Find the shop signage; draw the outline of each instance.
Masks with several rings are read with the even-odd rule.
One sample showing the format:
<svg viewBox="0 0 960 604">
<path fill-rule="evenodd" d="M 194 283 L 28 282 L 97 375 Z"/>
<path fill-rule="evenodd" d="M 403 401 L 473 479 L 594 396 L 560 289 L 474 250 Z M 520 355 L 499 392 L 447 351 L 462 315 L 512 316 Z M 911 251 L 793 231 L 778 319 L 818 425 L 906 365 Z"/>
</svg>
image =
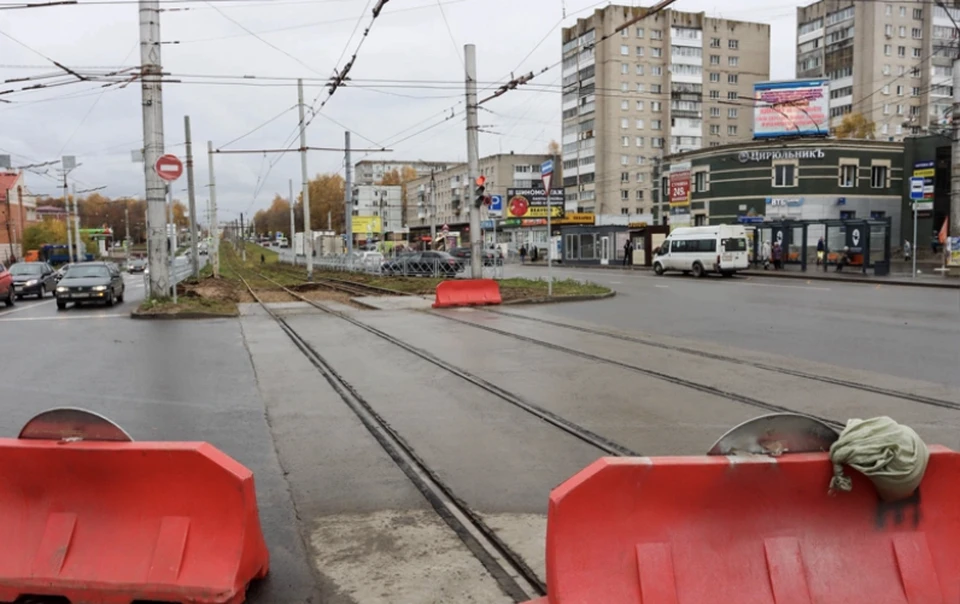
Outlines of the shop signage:
<svg viewBox="0 0 960 604">
<path fill-rule="evenodd" d="M 821 148 L 815 149 L 788 149 L 761 151 L 742 151 L 737 155 L 740 163 L 756 162 L 786 159 L 821 159 L 825 158 L 825 153 Z"/>
<path fill-rule="evenodd" d="M 506 218 L 521 218 L 526 219 L 547 217 L 548 207 L 547 191 L 543 189 L 507 189 Z M 563 218 L 565 197 L 563 187 L 549 191 L 549 210 L 552 218 Z"/>
<path fill-rule="evenodd" d="M 648 223 L 644 221 L 640 222 L 632 222 L 628 223 L 628 227 L 631 228 L 643 228 L 648 226 Z"/>
<path fill-rule="evenodd" d="M 798 207 L 803 205 L 803 198 L 786 198 L 766 197 L 766 205 L 774 207 Z"/>
<path fill-rule="evenodd" d="M 668 177 L 669 195 L 669 202 L 671 207 L 686 206 L 690 205 L 691 181 L 691 165 L 688 161 L 680 164 L 672 165 L 670 169 Z"/>
<path fill-rule="evenodd" d="M 564 218 L 558 219 L 553 221 L 553 225 L 593 225 L 595 221 L 595 214 L 591 212 L 567 212 Z"/>
</svg>

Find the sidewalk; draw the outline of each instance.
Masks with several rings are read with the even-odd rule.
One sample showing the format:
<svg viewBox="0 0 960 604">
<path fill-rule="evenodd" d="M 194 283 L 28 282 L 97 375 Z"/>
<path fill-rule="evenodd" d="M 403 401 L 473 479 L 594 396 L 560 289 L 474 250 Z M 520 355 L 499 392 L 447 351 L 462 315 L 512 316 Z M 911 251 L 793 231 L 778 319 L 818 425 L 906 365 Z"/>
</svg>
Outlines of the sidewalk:
<svg viewBox="0 0 960 604">
<path fill-rule="evenodd" d="M 894 272 L 884 277 L 878 277 L 871 274 L 865 275 L 856 268 L 837 273 L 832 266 L 827 273 L 815 266 L 809 266 L 806 272 L 800 271 L 798 266 L 791 266 L 780 271 L 755 269 L 739 272 L 738 275 L 762 277 L 845 282 L 950 289 L 960 289 L 960 269 L 955 268 L 945 277 L 925 267 L 920 270 L 924 271 L 914 279 L 909 272 Z M 562 264 L 555 264 L 556 267 L 583 269 L 614 270 L 652 271 L 651 267 L 641 266 L 624 267 L 620 264 L 600 265 L 575 265 L 566 267 Z M 511 266 L 527 268 L 541 268 L 547 265 L 541 262 L 540 263 L 512 264 Z M 898 268 L 895 262 L 894 269 Z"/>
</svg>

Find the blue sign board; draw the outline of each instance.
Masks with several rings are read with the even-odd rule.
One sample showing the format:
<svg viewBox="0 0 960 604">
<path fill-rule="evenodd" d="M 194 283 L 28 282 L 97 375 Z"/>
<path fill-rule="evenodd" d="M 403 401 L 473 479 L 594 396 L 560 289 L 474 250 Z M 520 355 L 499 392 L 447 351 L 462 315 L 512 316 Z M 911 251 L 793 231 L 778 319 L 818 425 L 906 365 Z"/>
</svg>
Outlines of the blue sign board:
<svg viewBox="0 0 960 604">
<path fill-rule="evenodd" d="M 922 177 L 911 177 L 910 182 L 910 199 L 915 200 L 922 200 L 924 197 L 924 189 L 925 179 Z"/>
<path fill-rule="evenodd" d="M 541 175 L 549 174 L 553 174 L 553 160 L 547 160 L 541 164 Z"/>
<path fill-rule="evenodd" d="M 485 220 L 481 221 L 481 229 L 488 230 L 492 230 L 495 228 L 495 224 L 494 220 Z"/>
<path fill-rule="evenodd" d="M 932 161 L 921 161 L 915 162 L 914 167 L 916 169 L 926 169 L 935 168 L 935 162 L 931 160 Z"/>
<path fill-rule="evenodd" d="M 503 212 L 503 195 L 491 195 L 491 203 L 488 209 L 493 212 Z"/>
</svg>

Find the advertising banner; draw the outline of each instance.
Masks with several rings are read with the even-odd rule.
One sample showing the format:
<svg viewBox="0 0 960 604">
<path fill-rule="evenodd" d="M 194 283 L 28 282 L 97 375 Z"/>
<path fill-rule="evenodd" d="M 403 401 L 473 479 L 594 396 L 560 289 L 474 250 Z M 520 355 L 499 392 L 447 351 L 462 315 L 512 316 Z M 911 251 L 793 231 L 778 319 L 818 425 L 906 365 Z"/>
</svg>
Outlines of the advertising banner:
<svg viewBox="0 0 960 604">
<path fill-rule="evenodd" d="M 507 189 L 507 196 L 505 216 L 509 218 L 534 219 L 547 217 L 548 205 L 546 191 L 542 189 Z M 550 190 L 549 199 L 549 209 L 551 218 L 563 218 L 565 214 L 564 206 L 565 196 L 563 188 L 556 188 Z"/>
<path fill-rule="evenodd" d="M 381 233 L 381 218 L 378 216 L 352 216 L 352 233 L 356 234 Z"/>
<path fill-rule="evenodd" d="M 668 177 L 668 183 L 669 189 L 668 196 L 670 208 L 690 205 L 691 181 L 691 165 L 688 161 L 680 164 L 671 165 Z"/>
<path fill-rule="evenodd" d="M 760 82 L 754 84 L 754 138 L 758 139 L 788 136 L 808 136 L 815 135 L 826 136 L 829 131 L 829 80 L 822 79 Z"/>
</svg>

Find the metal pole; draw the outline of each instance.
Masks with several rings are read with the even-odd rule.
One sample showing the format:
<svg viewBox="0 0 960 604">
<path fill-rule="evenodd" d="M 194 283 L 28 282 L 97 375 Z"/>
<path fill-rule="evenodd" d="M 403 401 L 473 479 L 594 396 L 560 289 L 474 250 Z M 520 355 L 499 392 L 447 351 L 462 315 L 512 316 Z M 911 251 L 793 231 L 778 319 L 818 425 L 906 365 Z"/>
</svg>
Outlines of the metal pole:
<svg viewBox="0 0 960 604">
<path fill-rule="evenodd" d="M 289 208 L 290 226 L 289 249 L 293 258 L 293 264 L 296 265 L 296 255 L 294 246 L 295 226 L 295 215 L 294 206 L 295 202 L 293 194 L 293 183 L 292 179 L 288 179 L 289 191 Z"/>
<path fill-rule="evenodd" d="M 194 174 L 190 120 L 190 116 L 184 116 L 186 159 L 186 167 L 188 187 L 189 219 L 191 254 L 192 269 L 195 278 L 199 279 L 199 262 L 197 232 L 196 202 L 195 197 Z"/>
<path fill-rule="evenodd" d="M 7 188 L 5 193 L 6 213 L 7 220 L 6 223 L 8 238 L 10 257 L 14 257 L 13 239 L 12 232 L 12 220 L 10 204 L 11 189 Z"/>
<path fill-rule="evenodd" d="M 214 167 L 213 150 L 212 141 L 207 141 L 208 155 L 209 187 L 211 216 L 210 219 L 210 233 L 213 249 L 212 253 L 213 267 L 213 274 L 215 278 L 219 277 L 220 244 L 217 214 L 216 195 L 216 189 Z"/>
<path fill-rule="evenodd" d="M 130 242 L 129 219 L 129 208 L 128 201 L 130 200 L 125 200 L 125 261 L 129 267 L 130 259 L 130 249 L 131 245 Z"/>
<path fill-rule="evenodd" d="M 553 286 L 552 265 L 552 253 L 553 249 L 552 234 L 552 223 L 551 219 L 552 211 L 552 207 L 550 201 L 550 191 L 549 188 L 546 192 L 547 196 L 547 271 L 548 297 L 552 297 Z"/>
<path fill-rule="evenodd" d="M 298 90 L 299 130 L 302 188 L 302 197 L 304 221 L 304 252 L 306 257 L 307 277 L 308 282 L 313 281 L 313 238 L 310 211 L 309 178 L 307 164 L 307 154 L 305 112 L 303 86 L 302 78 L 297 80 Z"/>
<path fill-rule="evenodd" d="M 66 227 L 68 254 L 68 264 L 73 262 L 73 258 L 74 250 L 72 232 L 72 223 L 71 218 L 72 214 L 70 205 L 70 201 L 68 193 L 67 178 L 67 172 L 64 170 L 63 183 L 63 191 L 64 209 L 66 213 Z"/>
<path fill-rule="evenodd" d="M 172 285 L 172 290 L 173 302 L 177 304 L 177 288 L 174 282 L 174 264 L 176 256 L 176 244 L 175 235 L 176 229 L 174 221 L 173 208 L 172 191 L 171 186 L 167 183 L 166 188 L 168 213 L 171 233 L 169 241 L 170 243 L 170 281 Z"/>
<path fill-rule="evenodd" d="M 352 223 L 353 201 L 352 193 L 353 183 L 353 178 L 351 160 L 351 139 L 349 131 L 345 131 L 345 200 L 345 233 L 348 262 L 352 262 L 353 244 L 353 231 Z"/>
<path fill-rule="evenodd" d="M 952 68 L 953 92 L 952 123 L 952 142 L 951 185 L 950 222 L 948 228 L 950 236 L 956 237 L 960 236 L 960 57 L 954 60 Z M 945 247 L 949 247 L 949 238 Z"/>
<path fill-rule="evenodd" d="M 79 203 L 76 195 L 75 184 L 73 184 L 72 189 L 73 205 L 75 217 L 74 228 L 74 240 L 77 251 L 77 261 L 82 263 L 85 259 L 85 251 L 80 234 L 80 224 Z"/>
<path fill-rule="evenodd" d="M 435 245 L 436 239 L 436 220 L 437 216 L 436 203 L 436 195 L 435 191 L 436 187 L 435 180 L 435 173 L 434 169 L 431 169 L 431 177 L 429 195 L 430 229 L 430 233 L 431 239 L 430 246 L 432 249 Z"/>
<path fill-rule="evenodd" d="M 156 161 L 163 153 L 164 148 L 160 30 L 160 11 L 159 0 L 139 0 L 139 11 L 141 68 L 145 190 L 149 218 L 148 247 L 150 291 L 163 295 L 170 290 L 170 279 L 168 259 L 165 209 L 166 199 L 164 183 L 154 170 Z"/>
<path fill-rule="evenodd" d="M 467 194 L 472 198 L 472 183 L 479 174 L 478 112 L 476 82 L 476 49 L 474 44 L 466 44 L 464 48 L 466 101 L 467 140 L 468 172 Z M 473 278 L 482 278 L 482 243 L 480 239 L 480 228 L 479 209 L 475 202 L 470 204 L 471 260 L 471 274 Z"/>
<path fill-rule="evenodd" d="M 246 262 L 246 234 L 244 222 L 244 217 L 242 212 L 240 215 L 240 236 L 239 243 L 243 262 Z"/>
<path fill-rule="evenodd" d="M 917 244 L 918 226 L 917 222 L 918 220 L 917 201 L 913 200 L 913 225 L 912 256 L 912 273 L 914 279 L 917 275 L 917 250 L 918 252 Z"/>
</svg>

